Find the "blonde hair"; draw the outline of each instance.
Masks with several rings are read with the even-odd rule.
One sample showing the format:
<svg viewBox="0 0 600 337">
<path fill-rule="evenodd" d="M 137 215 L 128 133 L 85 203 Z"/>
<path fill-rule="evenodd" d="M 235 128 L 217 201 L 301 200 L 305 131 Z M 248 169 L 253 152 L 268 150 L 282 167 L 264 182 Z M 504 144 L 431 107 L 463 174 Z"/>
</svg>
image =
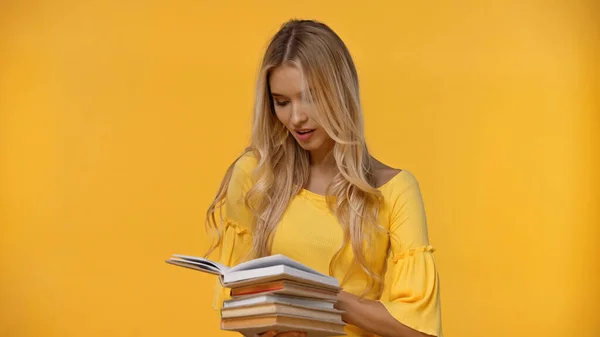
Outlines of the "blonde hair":
<svg viewBox="0 0 600 337">
<path fill-rule="evenodd" d="M 269 75 L 273 69 L 284 64 L 292 64 L 300 69 L 304 77 L 308 96 L 315 105 L 317 113 L 315 119 L 335 142 L 333 153 L 337 171 L 327 191 L 327 198 L 330 209 L 336 216 L 344 232 L 343 244 L 333 257 L 330 266 L 330 274 L 333 274 L 333 265 L 346 247 L 350 246 L 357 264 L 368 277 L 368 290 L 381 281 L 381 276 L 373 271 L 365 253 L 378 231 L 382 229 L 377 220 L 382 197 L 380 192 L 374 185 L 374 178 L 371 168 L 373 161 L 367 150 L 364 134 L 357 73 L 348 49 L 336 33 L 323 23 L 306 20 L 292 20 L 285 23 L 271 40 L 264 56 L 257 83 L 251 143 L 246 152 L 253 152 L 258 161 L 254 174 L 255 182 L 245 196 L 246 205 L 254 217 L 250 225 L 253 236 L 252 248 L 247 258 L 255 258 L 270 255 L 272 242 L 276 229 L 289 203 L 307 183 L 310 172 L 309 153 L 300 147 L 293 137 L 288 137 L 287 129 L 276 117 L 269 86 Z M 221 225 L 214 215 L 225 199 L 234 163 L 227 171 L 216 196 L 207 213 L 207 229 L 219 232 Z M 212 246 L 211 251 L 222 242 L 219 234 Z"/>
</svg>

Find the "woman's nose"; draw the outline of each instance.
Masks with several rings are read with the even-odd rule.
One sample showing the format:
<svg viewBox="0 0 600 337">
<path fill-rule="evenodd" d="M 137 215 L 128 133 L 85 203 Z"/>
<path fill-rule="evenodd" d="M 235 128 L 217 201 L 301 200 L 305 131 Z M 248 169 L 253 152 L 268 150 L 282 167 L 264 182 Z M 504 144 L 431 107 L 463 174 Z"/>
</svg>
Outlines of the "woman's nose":
<svg viewBox="0 0 600 337">
<path fill-rule="evenodd" d="M 299 127 L 303 124 L 308 120 L 308 116 L 305 111 L 303 104 L 298 103 L 293 105 L 292 110 L 291 121 L 294 126 Z"/>
</svg>

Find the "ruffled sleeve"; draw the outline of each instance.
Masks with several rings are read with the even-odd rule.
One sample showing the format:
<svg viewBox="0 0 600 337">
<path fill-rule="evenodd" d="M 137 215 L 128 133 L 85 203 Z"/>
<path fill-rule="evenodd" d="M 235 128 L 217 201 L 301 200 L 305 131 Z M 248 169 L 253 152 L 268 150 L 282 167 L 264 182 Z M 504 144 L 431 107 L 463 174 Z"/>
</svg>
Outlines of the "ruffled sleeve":
<svg viewBox="0 0 600 337">
<path fill-rule="evenodd" d="M 217 249 L 218 255 L 217 259 L 220 263 L 230 267 L 242 262 L 246 255 L 250 250 L 252 243 L 252 238 L 249 231 L 252 218 L 250 213 L 245 204 L 245 195 L 252 185 L 252 172 L 256 164 L 256 159 L 252 154 L 248 153 L 238 159 L 234 165 L 225 200 L 223 222 L 223 236 L 221 244 Z M 222 307 L 223 301 L 229 298 L 229 292 L 227 288 L 222 287 L 218 279 L 217 279 L 213 301 L 213 309 L 218 310 Z"/>
<path fill-rule="evenodd" d="M 439 290 L 440 286 L 433 255 L 434 248 L 429 245 L 425 212 L 419 186 L 413 175 L 407 172 L 403 172 L 407 177 L 407 184 L 395 194 L 390 216 L 390 236 L 391 252 L 388 262 L 383 292 L 380 300 L 390 314 L 402 324 L 429 335 L 442 337 L 441 311 Z"/>
</svg>

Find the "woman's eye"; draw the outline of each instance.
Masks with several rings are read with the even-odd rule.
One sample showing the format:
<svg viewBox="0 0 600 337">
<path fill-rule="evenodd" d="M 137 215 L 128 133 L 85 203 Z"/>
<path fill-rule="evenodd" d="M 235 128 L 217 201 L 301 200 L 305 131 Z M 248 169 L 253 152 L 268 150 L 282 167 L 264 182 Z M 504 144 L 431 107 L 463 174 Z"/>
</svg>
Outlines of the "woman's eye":
<svg viewBox="0 0 600 337">
<path fill-rule="evenodd" d="M 277 101 L 276 99 L 275 104 L 278 106 L 283 107 L 287 105 L 288 105 L 289 101 Z"/>
</svg>

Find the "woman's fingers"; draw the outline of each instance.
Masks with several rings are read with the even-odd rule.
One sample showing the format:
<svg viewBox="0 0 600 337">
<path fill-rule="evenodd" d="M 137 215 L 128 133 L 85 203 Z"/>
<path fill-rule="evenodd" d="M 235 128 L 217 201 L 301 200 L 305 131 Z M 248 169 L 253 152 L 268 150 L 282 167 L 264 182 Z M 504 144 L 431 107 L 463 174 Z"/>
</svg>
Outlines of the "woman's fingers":
<svg viewBox="0 0 600 337">
<path fill-rule="evenodd" d="M 307 335 L 307 333 L 306 332 L 292 331 L 290 332 L 285 332 L 277 334 L 276 337 L 306 337 Z"/>
<path fill-rule="evenodd" d="M 271 330 L 260 334 L 255 335 L 258 337 L 306 337 L 308 333 L 304 332 L 295 331 L 287 332 L 277 333 L 277 331 L 275 330 Z"/>
</svg>

